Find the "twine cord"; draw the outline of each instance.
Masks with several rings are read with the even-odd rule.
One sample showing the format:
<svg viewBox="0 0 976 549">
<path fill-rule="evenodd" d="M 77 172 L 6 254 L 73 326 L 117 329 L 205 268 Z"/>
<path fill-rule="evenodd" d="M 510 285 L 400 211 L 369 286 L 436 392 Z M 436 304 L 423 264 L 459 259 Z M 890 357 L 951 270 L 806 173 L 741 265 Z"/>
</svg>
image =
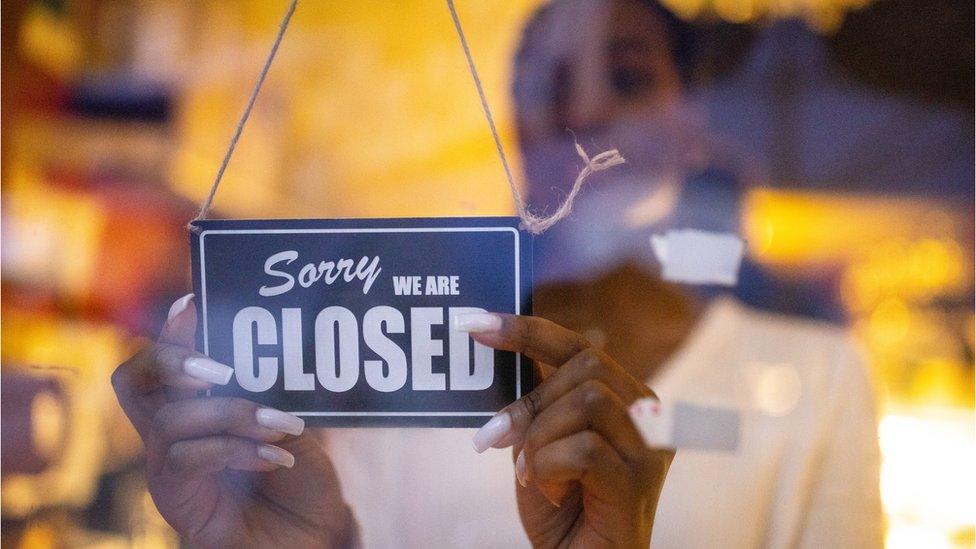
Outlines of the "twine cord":
<svg viewBox="0 0 976 549">
<path fill-rule="evenodd" d="M 195 221 L 206 219 L 213 204 L 217 190 L 228 165 L 258 96 L 260 90 L 268 73 L 289 24 L 291 18 L 297 7 L 298 0 L 292 0 L 281 22 L 274 42 L 252 91 L 245 109 L 237 125 L 211 187 L 207 197 L 201 206 L 197 216 L 190 222 L 189 229 L 195 232 L 199 231 L 191 224 Z"/>
<path fill-rule="evenodd" d="M 456 9 L 453 0 L 447 0 L 447 4 L 467 62 L 468 67 L 478 93 L 482 109 L 488 124 L 508 182 L 521 218 L 525 206 L 518 188 L 514 181 L 509 164 L 496 127 L 490 108 L 465 35 Z"/>
<path fill-rule="evenodd" d="M 585 163 L 567 196 L 554 213 L 548 216 L 535 214 L 529 209 L 515 181 L 488 103 L 487 98 L 453 0 L 446 0 L 458 36 L 488 124 L 495 146 L 503 167 L 521 223 L 522 228 L 533 234 L 540 234 L 570 214 L 574 202 L 587 178 L 594 173 L 624 163 L 624 159 L 616 149 L 608 150 L 590 158 L 577 141 L 574 148 Z M 242 115 L 236 127 L 210 190 L 197 215 L 188 226 L 191 231 L 199 232 L 199 228 L 194 226 L 193 222 L 207 218 L 224 173 L 229 163 L 286 31 L 292 16 L 296 9 L 298 0 L 292 0 L 279 26 L 278 32 Z"/>
</svg>

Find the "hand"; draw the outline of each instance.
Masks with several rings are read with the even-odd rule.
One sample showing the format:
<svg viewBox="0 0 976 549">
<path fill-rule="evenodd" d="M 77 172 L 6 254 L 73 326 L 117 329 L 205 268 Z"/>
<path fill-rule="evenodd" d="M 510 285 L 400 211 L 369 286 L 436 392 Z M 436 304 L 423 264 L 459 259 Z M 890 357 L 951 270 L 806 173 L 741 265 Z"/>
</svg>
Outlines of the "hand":
<svg viewBox="0 0 976 549">
<path fill-rule="evenodd" d="M 502 410 L 474 436 L 475 449 L 512 447 L 518 485 L 516 489 L 521 520 L 531 542 L 537 547 L 648 547 L 659 496 L 674 452 L 647 447 L 629 416 L 628 407 L 639 398 L 655 397 L 651 390 L 630 375 L 606 353 L 591 347 L 583 336 L 539 317 L 485 314 L 459 320 L 459 328 L 469 330 L 476 341 L 497 349 L 519 352 L 546 366 L 539 369 L 551 372 L 533 391 Z"/>
<path fill-rule="evenodd" d="M 210 547 L 330 547 L 347 545 L 356 534 L 354 518 L 342 498 L 337 479 L 330 460 L 311 435 L 303 434 L 304 422 L 298 417 L 239 398 L 198 397 L 198 392 L 229 381 L 232 369 L 192 351 L 197 318 L 191 294 L 175 303 L 158 342 L 135 355 L 116 369 L 111 379 L 120 404 L 146 444 L 148 489 L 163 518 L 191 545 Z"/>
</svg>

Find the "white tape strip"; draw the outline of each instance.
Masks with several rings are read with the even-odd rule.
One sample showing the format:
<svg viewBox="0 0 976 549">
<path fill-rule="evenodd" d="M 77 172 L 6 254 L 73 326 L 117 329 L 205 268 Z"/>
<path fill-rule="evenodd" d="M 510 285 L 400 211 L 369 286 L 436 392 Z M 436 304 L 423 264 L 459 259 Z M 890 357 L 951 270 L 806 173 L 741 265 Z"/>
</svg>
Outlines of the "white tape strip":
<svg viewBox="0 0 976 549">
<path fill-rule="evenodd" d="M 684 402 L 662 402 L 652 398 L 643 398 L 633 403 L 629 409 L 630 416 L 645 442 L 650 447 L 663 448 L 730 452 L 736 450 L 739 442 L 741 415 L 736 409 L 700 406 Z"/>
<path fill-rule="evenodd" d="M 669 281 L 691 284 L 717 284 L 731 286 L 736 284 L 744 249 L 744 242 L 735 235 L 727 233 L 714 233 L 690 229 L 670 230 L 664 235 L 651 235 L 651 244 L 656 257 L 662 266 L 662 278 Z"/>
</svg>

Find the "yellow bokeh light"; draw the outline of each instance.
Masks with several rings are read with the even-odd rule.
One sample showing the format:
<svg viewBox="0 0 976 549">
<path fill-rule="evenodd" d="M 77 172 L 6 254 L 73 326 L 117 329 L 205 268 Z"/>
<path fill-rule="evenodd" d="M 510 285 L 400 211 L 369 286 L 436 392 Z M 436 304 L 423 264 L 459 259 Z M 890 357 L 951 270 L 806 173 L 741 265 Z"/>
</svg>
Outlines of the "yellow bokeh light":
<svg viewBox="0 0 976 549">
<path fill-rule="evenodd" d="M 870 318 L 869 333 L 872 340 L 879 346 L 886 347 L 899 343 L 907 333 L 910 320 L 910 312 L 905 303 L 897 299 L 892 298 L 884 301 L 875 309 Z"/>
<path fill-rule="evenodd" d="M 713 7 L 716 14 L 727 21 L 734 23 L 743 23 L 747 22 L 753 18 L 755 14 L 753 4 L 751 0 L 713 0 Z"/>
</svg>

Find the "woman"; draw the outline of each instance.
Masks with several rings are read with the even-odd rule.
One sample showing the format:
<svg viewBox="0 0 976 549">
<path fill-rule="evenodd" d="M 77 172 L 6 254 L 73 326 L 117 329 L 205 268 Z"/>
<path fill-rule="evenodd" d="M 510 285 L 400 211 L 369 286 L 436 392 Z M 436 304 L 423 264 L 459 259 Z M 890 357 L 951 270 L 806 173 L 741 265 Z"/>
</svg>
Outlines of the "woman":
<svg viewBox="0 0 976 549">
<path fill-rule="evenodd" d="M 877 445 L 871 391 L 863 368 L 839 329 L 752 312 L 728 300 L 707 302 L 657 278 L 645 262 L 648 231 L 674 225 L 730 231 L 738 221 L 735 206 L 715 196 L 736 196 L 682 116 L 683 83 L 674 53 L 687 39 L 676 20 L 651 2 L 590 2 L 569 0 L 543 7 L 527 26 L 516 68 L 516 105 L 531 199 L 539 207 L 552 203 L 551 184 L 573 178 L 557 171 L 574 163 L 565 128 L 573 128 L 583 144 L 619 145 L 630 169 L 620 181 L 599 180 L 575 214 L 538 240 L 539 270 L 550 283 L 536 291 L 534 304 L 542 318 L 489 315 L 466 318 L 466 329 L 484 345 L 522 352 L 543 364 L 537 389 L 496 416 L 478 432 L 444 429 L 333 429 L 311 436 L 297 418 L 238 399 L 197 398 L 198 391 L 230 378 L 230 369 L 192 352 L 196 317 L 191 295 L 174 304 L 159 342 L 121 365 L 113 379 L 120 401 L 146 443 L 150 491 L 163 516 L 190 542 L 208 546 L 242 545 L 427 547 L 512 545 L 638 547 L 671 547 L 877 546 L 880 540 L 880 508 L 877 493 Z M 653 395 L 648 385 L 665 388 L 669 397 L 737 407 L 743 415 L 738 451 L 722 455 L 688 451 L 674 455 L 645 447 L 627 416 L 627 406 L 638 398 Z M 512 446 L 512 453 L 486 450 Z"/>
</svg>

